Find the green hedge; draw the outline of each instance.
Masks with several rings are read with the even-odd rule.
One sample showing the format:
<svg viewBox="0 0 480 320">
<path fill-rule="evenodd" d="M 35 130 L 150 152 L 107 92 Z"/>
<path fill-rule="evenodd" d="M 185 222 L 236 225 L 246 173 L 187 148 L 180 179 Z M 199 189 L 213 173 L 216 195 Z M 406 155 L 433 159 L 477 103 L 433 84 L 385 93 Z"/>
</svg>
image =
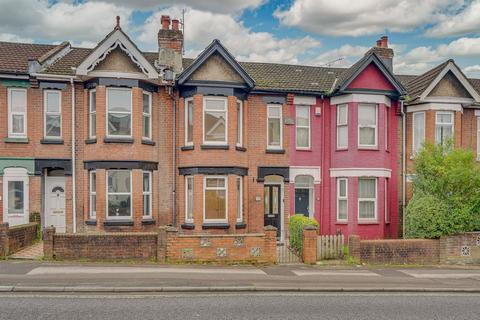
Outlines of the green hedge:
<svg viewBox="0 0 480 320">
<path fill-rule="evenodd" d="M 302 214 L 296 214 L 290 218 L 289 226 L 290 232 L 290 247 L 294 249 L 298 252 L 302 252 L 302 244 L 303 246 L 302 239 L 303 231 L 304 227 L 308 225 L 313 226 L 319 228 L 319 224 L 316 220 L 306 217 Z"/>
</svg>

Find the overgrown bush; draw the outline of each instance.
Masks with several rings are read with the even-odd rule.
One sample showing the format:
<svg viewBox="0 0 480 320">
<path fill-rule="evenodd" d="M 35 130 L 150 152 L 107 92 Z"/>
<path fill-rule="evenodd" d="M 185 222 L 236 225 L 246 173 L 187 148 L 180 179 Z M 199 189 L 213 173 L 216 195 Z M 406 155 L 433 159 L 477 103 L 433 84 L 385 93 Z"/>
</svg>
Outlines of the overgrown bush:
<svg viewBox="0 0 480 320">
<path fill-rule="evenodd" d="M 414 162 L 413 190 L 414 195 L 407 205 L 406 224 L 406 236 L 416 238 L 437 238 L 444 235 L 480 230 L 480 168 L 476 161 L 474 153 L 468 150 L 454 149 L 451 142 L 443 145 L 426 144 L 415 157 Z"/>
<path fill-rule="evenodd" d="M 308 225 L 312 226 L 319 227 L 319 223 L 316 220 L 306 217 L 302 214 L 296 214 L 290 218 L 289 226 L 290 234 L 290 247 L 294 249 L 298 252 L 302 251 L 303 238 L 302 237 L 304 227 Z"/>
</svg>

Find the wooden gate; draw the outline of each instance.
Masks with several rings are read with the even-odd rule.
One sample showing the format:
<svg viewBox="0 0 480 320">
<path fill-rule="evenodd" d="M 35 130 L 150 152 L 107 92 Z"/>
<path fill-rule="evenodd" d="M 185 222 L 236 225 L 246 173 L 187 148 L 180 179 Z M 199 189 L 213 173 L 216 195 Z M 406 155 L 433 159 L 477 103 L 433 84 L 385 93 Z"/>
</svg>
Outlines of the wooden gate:
<svg viewBox="0 0 480 320">
<path fill-rule="evenodd" d="M 339 259 L 343 258 L 344 254 L 344 235 L 322 235 L 317 237 L 317 260 L 334 259 Z"/>
<path fill-rule="evenodd" d="M 289 247 L 288 242 L 286 240 L 285 244 L 281 244 L 277 245 L 277 263 L 280 264 L 284 264 L 301 263 L 301 259 L 300 258 L 294 251 L 294 250 Z"/>
</svg>

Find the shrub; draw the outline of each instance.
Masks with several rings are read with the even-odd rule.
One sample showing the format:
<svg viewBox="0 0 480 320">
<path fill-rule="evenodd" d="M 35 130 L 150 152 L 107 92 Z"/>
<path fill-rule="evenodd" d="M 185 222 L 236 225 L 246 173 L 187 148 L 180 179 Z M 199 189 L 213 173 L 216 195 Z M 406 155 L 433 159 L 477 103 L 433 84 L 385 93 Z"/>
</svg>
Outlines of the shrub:
<svg viewBox="0 0 480 320">
<path fill-rule="evenodd" d="M 294 249 L 298 252 L 302 252 L 303 228 L 308 225 L 312 226 L 319 227 L 319 224 L 316 220 L 306 217 L 302 214 L 296 214 L 290 218 L 289 226 L 290 232 L 290 247 Z"/>
</svg>

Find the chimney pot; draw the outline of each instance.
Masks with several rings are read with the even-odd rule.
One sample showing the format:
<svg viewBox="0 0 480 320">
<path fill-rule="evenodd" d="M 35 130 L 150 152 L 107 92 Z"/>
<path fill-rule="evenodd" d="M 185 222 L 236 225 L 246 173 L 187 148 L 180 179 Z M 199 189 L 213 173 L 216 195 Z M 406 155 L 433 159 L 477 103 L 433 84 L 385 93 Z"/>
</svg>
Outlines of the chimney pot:
<svg viewBox="0 0 480 320">
<path fill-rule="evenodd" d="M 177 19 L 173 19 L 172 22 L 172 29 L 175 30 L 179 30 L 179 20 Z"/>
<path fill-rule="evenodd" d="M 380 40 L 381 40 L 381 47 L 386 48 L 388 48 L 388 36 L 382 36 Z"/>
<path fill-rule="evenodd" d="M 166 15 L 162 15 L 161 17 L 161 21 L 162 29 L 167 30 L 169 29 L 170 25 L 170 16 Z"/>
<path fill-rule="evenodd" d="M 382 42 L 380 39 L 376 41 L 376 45 L 377 47 L 381 47 L 382 46 Z"/>
</svg>

